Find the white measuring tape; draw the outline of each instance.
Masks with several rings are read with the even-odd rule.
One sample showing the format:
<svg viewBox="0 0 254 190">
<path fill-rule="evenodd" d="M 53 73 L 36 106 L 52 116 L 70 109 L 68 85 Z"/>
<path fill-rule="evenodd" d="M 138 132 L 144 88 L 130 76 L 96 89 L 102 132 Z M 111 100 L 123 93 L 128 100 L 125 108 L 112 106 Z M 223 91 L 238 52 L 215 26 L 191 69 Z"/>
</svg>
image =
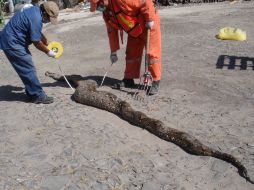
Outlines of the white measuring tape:
<svg viewBox="0 0 254 190">
<path fill-rule="evenodd" d="M 75 90 L 71 85 L 65 76 L 65 75 L 62 70 L 58 62 L 59 61 L 56 61 L 57 65 L 58 65 L 59 69 L 60 70 L 62 75 L 69 86 L 72 90 L 74 93 L 75 91 Z"/>
</svg>

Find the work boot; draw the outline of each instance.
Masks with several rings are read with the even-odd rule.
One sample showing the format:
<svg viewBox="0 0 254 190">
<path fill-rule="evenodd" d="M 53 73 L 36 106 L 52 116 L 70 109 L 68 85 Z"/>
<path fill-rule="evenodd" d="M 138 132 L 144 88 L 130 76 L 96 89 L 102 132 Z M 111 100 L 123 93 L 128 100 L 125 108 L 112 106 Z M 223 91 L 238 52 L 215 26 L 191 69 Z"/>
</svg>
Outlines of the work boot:
<svg viewBox="0 0 254 190">
<path fill-rule="evenodd" d="M 36 98 L 37 99 L 32 100 L 33 103 L 38 104 L 50 104 L 54 102 L 54 101 L 53 97 L 50 97 L 46 95 L 45 96 Z"/>
<path fill-rule="evenodd" d="M 118 89 L 125 88 L 123 87 L 127 88 L 131 88 L 135 87 L 134 79 L 128 79 L 124 78 L 121 82 L 115 84 L 114 87 L 114 88 Z"/>
<path fill-rule="evenodd" d="M 152 86 L 150 88 L 148 92 L 148 95 L 154 95 L 158 93 L 159 91 L 159 85 L 160 81 L 158 80 L 159 81 L 154 81 L 152 82 Z"/>
</svg>

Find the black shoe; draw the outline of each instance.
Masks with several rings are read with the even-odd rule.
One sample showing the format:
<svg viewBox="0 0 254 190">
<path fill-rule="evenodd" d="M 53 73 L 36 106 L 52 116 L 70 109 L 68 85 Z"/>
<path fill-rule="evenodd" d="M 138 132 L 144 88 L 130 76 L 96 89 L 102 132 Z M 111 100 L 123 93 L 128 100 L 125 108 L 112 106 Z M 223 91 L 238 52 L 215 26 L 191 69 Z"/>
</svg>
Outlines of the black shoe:
<svg viewBox="0 0 254 190">
<path fill-rule="evenodd" d="M 54 102 L 54 101 L 53 97 L 49 97 L 46 95 L 43 97 L 39 97 L 32 101 L 33 103 L 38 104 L 50 104 Z"/>
<path fill-rule="evenodd" d="M 154 81 L 153 80 L 152 85 L 148 92 L 148 95 L 154 95 L 158 93 L 159 91 L 159 85 L 160 81 Z"/>
<path fill-rule="evenodd" d="M 118 89 L 125 88 L 123 87 L 128 88 L 134 88 L 135 86 L 134 79 L 126 79 L 124 78 L 121 82 L 114 85 L 114 88 Z"/>
</svg>

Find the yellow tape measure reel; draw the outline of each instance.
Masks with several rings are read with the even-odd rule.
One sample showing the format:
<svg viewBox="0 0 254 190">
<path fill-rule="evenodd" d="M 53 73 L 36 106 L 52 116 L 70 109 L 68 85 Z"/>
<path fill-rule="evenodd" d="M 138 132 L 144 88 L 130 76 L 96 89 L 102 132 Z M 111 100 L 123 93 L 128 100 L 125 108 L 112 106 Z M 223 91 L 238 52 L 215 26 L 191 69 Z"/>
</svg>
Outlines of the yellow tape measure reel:
<svg viewBox="0 0 254 190">
<path fill-rule="evenodd" d="M 61 43 L 56 41 L 52 41 L 47 47 L 49 49 L 55 52 L 56 54 L 56 58 L 55 56 L 56 59 L 60 57 L 62 54 L 64 49 L 63 48 L 62 44 Z"/>
</svg>

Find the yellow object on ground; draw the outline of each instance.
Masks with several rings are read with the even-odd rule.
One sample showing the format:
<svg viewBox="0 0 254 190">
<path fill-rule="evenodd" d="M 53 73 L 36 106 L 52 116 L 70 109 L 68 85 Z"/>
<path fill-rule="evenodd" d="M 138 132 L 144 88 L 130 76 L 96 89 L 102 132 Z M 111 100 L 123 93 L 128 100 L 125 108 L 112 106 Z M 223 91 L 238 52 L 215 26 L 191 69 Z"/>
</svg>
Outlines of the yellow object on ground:
<svg viewBox="0 0 254 190">
<path fill-rule="evenodd" d="M 56 59 L 60 57 L 62 54 L 64 49 L 63 48 L 62 44 L 61 43 L 56 41 L 52 41 L 52 43 L 51 41 L 47 47 L 49 49 L 55 52 L 56 54 L 56 58 L 55 56 Z"/>
<path fill-rule="evenodd" d="M 246 39 L 246 32 L 238 28 L 226 27 L 221 29 L 220 29 L 219 33 L 216 37 L 219 39 L 226 40 L 230 40 L 245 41 Z"/>
<path fill-rule="evenodd" d="M 230 4 L 240 3 L 239 2 L 239 0 L 230 0 Z"/>
</svg>

